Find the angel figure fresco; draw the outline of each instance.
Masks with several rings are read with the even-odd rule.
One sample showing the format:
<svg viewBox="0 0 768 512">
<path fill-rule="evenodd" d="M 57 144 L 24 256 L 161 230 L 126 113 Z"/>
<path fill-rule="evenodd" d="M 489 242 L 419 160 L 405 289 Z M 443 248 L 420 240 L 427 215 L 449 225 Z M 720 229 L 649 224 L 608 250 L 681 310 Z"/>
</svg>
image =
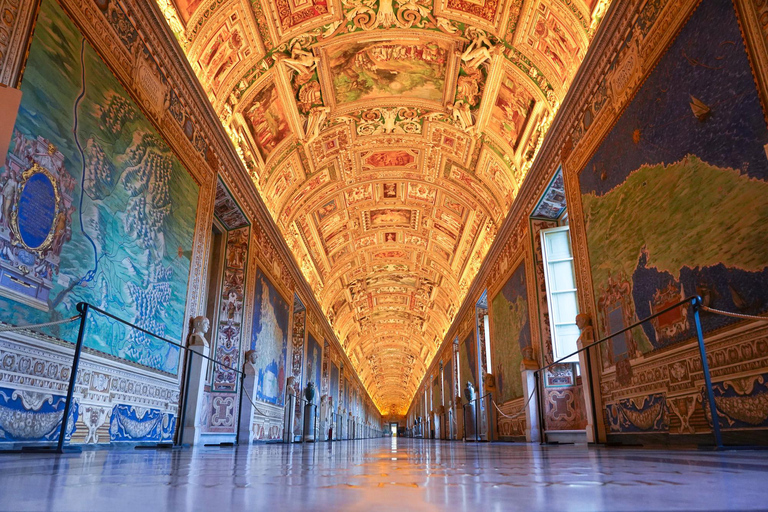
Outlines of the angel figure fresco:
<svg viewBox="0 0 768 512">
<path fill-rule="evenodd" d="M 518 93 L 513 92 L 508 101 L 503 101 L 501 96 L 498 101 L 503 112 L 503 116 L 502 127 L 503 131 L 507 132 L 510 146 L 514 147 L 515 144 L 526 120 L 529 112 L 529 104 L 526 97 Z"/>
<path fill-rule="evenodd" d="M 223 302 L 222 309 L 226 316 L 227 322 L 234 324 L 240 324 L 242 313 L 242 302 L 235 291 L 230 291 Z"/>
<path fill-rule="evenodd" d="M 578 51 L 578 47 L 572 44 L 566 36 L 554 17 L 545 18 L 539 17 L 534 28 L 534 33 L 539 40 L 544 52 L 556 65 L 563 74 L 567 69 L 566 62 L 570 62 Z"/>
</svg>

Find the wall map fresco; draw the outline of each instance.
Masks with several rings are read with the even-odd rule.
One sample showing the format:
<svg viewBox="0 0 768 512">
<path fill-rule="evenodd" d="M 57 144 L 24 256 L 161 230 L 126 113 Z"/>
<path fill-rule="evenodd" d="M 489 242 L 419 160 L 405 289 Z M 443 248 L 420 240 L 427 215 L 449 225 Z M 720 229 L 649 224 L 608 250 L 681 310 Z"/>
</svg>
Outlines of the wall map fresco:
<svg viewBox="0 0 768 512">
<path fill-rule="evenodd" d="M 768 131 L 731 1 L 703 1 L 579 176 L 591 267 L 598 311 L 598 325 L 602 333 L 621 328 L 689 295 L 700 294 L 711 307 L 748 314 L 758 314 L 768 310 L 768 230 L 766 202 L 768 195 L 768 163 L 764 147 L 768 142 Z M 613 342 L 604 360 L 607 364 L 659 349 L 692 336 L 687 310 L 675 310 Z M 733 320 L 706 314 L 701 320 L 706 331 L 722 327 Z"/>
<path fill-rule="evenodd" d="M 279 293 L 271 282 L 259 268 L 256 277 L 256 287 L 251 346 L 251 350 L 256 352 L 257 385 L 256 398 L 275 405 L 282 406 L 284 402 L 286 378 L 286 365 L 289 329 L 290 310 L 288 304 Z"/>
<path fill-rule="evenodd" d="M 525 355 L 528 359 L 532 358 L 531 328 L 525 269 L 525 265 L 522 261 L 491 302 L 492 332 L 492 356 L 493 372 L 496 376 L 496 383 L 499 395 L 499 403 L 503 403 L 523 396 L 522 381 L 520 375 L 520 365 Z"/>
<path fill-rule="evenodd" d="M 78 301 L 87 301 L 154 333 L 179 341 L 182 331 L 198 190 L 196 184 L 92 48 L 54 1 L 43 1 L 22 85 L 23 98 L 6 167 L 0 169 L 0 188 L 3 200 L 0 221 L 0 320 L 14 324 L 50 321 L 73 315 Z M 94 314 L 90 319 L 85 343 L 88 348 L 166 373 L 177 374 L 179 356 L 177 348 Z M 39 214 L 54 216 L 48 226 L 25 224 L 23 239 L 13 219 L 33 206 Z M 77 327 L 69 326 L 49 329 L 50 334 L 73 342 Z M 39 201 L 30 195 L 29 169 L 43 169 L 34 177 Z"/>
</svg>

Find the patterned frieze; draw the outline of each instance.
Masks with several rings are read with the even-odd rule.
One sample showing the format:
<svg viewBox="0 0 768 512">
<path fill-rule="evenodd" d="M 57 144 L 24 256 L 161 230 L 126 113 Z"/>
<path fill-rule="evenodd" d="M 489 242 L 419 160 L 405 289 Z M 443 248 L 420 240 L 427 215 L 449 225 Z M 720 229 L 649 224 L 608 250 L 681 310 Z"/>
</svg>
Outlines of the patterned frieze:
<svg viewBox="0 0 768 512">
<path fill-rule="evenodd" d="M 178 413 L 179 390 L 174 379 L 160 378 L 116 362 L 105 364 L 100 357 L 85 353 L 81 362 L 77 377 L 74 398 L 77 412 L 71 428 L 72 442 L 94 443 L 116 441 L 158 441 L 170 440 Z M 7 441 L 32 442 L 57 440 L 56 422 L 60 425 L 62 408 L 69 380 L 72 354 L 69 347 L 40 348 L 38 339 L 15 337 L 13 341 L 4 338 L 0 347 L 0 402 L 0 437 Z M 141 423 L 145 415 L 150 414 L 141 429 L 137 424 L 118 425 L 126 412 Z M 13 418 L 28 417 L 28 428 L 22 428 Z M 138 411 L 142 418 L 134 417 Z M 96 432 L 101 428 L 101 436 Z"/>
</svg>

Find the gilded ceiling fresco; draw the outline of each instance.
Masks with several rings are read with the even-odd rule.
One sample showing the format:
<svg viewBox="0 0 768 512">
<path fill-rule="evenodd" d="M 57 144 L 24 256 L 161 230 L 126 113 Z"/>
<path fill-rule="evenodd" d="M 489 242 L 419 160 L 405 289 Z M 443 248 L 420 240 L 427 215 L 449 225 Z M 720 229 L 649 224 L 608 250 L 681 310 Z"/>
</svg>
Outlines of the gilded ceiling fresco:
<svg viewBox="0 0 768 512">
<path fill-rule="evenodd" d="M 610 0 L 239 0 L 157 0 L 224 126 L 363 383 L 382 413 L 403 414 L 477 273 L 583 57 Z"/>
</svg>

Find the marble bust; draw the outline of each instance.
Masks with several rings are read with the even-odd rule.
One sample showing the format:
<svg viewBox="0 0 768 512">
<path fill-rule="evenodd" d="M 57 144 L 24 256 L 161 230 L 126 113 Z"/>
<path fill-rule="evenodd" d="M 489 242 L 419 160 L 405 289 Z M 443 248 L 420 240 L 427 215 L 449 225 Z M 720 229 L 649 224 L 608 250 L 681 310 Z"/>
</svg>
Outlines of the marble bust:
<svg viewBox="0 0 768 512">
<path fill-rule="evenodd" d="M 210 322 L 205 316 L 198 316 L 192 319 L 192 329 L 188 341 L 188 346 L 196 346 L 209 347 L 209 344 L 205 336 L 210 327 Z"/>
</svg>

